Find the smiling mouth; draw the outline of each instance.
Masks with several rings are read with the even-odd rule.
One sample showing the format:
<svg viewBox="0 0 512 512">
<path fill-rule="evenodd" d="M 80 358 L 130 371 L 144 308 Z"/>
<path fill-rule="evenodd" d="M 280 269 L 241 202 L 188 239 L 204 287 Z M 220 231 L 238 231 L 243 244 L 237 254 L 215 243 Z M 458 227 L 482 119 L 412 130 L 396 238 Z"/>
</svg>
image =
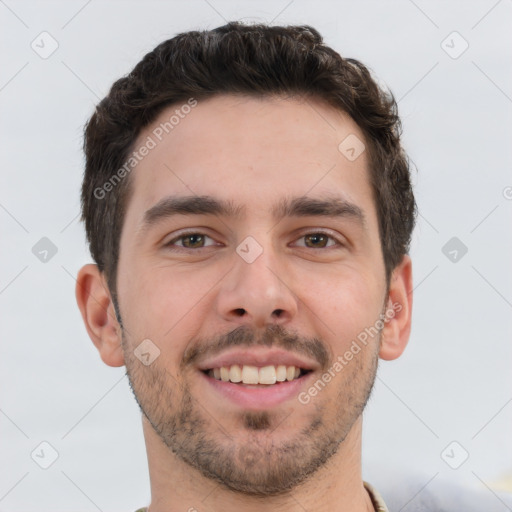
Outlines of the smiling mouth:
<svg viewBox="0 0 512 512">
<path fill-rule="evenodd" d="M 250 365 L 234 365 L 202 370 L 207 376 L 220 381 L 243 385 L 252 385 L 271 386 L 300 379 L 305 375 L 312 371 L 294 366 L 276 365 L 269 365 L 261 367 Z"/>
</svg>

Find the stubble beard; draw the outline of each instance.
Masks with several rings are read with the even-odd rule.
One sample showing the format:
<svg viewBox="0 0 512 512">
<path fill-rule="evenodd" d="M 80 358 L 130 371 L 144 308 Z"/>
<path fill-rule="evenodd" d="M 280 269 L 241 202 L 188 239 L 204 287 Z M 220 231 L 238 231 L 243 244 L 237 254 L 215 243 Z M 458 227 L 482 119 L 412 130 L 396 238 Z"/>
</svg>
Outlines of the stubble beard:
<svg viewBox="0 0 512 512">
<path fill-rule="evenodd" d="M 378 366 L 378 349 L 380 334 L 374 346 L 368 345 L 320 393 L 310 401 L 306 423 L 298 433 L 282 435 L 288 422 L 292 422 L 295 411 L 304 406 L 297 400 L 287 417 L 273 411 L 243 411 L 238 416 L 240 428 L 235 432 L 228 432 L 214 417 L 212 404 L 206 404 L 192 393 L 190 383 L 184 375 L 180 382 L 155 360 L 150 366 L 143 366 L 133 354 L 132 344 L 123 331 L 123 347 L 127 372 L 131 388 L 142 412 L 165 445 L 181 460 L 207 478 L 217 482 L 230 491 L 257 497 L 268 497 L 282 495 L 298 486 L 326 464 L 337 451 L 363 411 L 372 391 Z M 273 438 L 277 432 L 285 441 L 278 442 Z M 336 393 L 332 392 L 331 386 L 337 386 Z"/>
</svg>

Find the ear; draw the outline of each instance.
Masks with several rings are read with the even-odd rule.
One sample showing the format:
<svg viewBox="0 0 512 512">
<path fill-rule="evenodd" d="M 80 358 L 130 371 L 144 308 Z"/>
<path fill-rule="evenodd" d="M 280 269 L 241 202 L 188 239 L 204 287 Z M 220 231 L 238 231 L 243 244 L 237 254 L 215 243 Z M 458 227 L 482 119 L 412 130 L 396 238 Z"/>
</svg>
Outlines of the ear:
<svg viewBox="0 0 512 512">
<path fill-rule="evenodd" d="M 95 264 L 88 264 L 81 268 L 78 274 L 75 293 L 77 302 L 86 328 L 89 336 L 98 350 L 103 361 L 109 366 L 118 367 L 125 364 L 121 341 L 121 328 L 115 315 L 114 305 L 103 275 Z"/>
<path fill-rule="evenodd" d="M 411 327 L 412 306 L 413 298 L 412 273 L 412 264 L 411 259 L 408 255 L 404 255 L 401 262 L 394 270 L 391 277 L 387 304 L 385 314 L 386 316 L 385 325 L 382 331 L 381 344 L 379 353 L 379 357 L 384 360 L 393 360 L 398 358 L 404 351 L 409 339 Z"/>
</svg>

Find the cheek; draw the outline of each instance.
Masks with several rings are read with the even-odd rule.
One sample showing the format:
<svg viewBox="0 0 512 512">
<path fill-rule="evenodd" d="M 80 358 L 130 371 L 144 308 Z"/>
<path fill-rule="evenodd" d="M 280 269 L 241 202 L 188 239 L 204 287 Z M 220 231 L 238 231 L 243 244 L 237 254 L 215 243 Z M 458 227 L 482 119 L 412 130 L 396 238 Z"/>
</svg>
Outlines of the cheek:
<svg viewBox="0 0 512 512">
<path fill-rule="evenodd" d="M 176 353 L 183 351 L 185 347 L 177 347 L 181 342 L 185 343 L 199 331 L 202 325 L 202 317 L 205 305 L 209 302 L 208 292 L 213 289 L 218 279 L 218 273 L 208 274 L 200 272 L 183 271 L 163 265 L 143 271 L 133 273 L 138 276 L 133 278 L 126 284 L 124 300 L 127 318 L 126 325 L 131 334 L 135 333 L 139 336 L 150 338 L 165 352 L 171 345 Z"/>
<path fill-rule="evenodd" d="M 173 280 L 166 278 L 164 273 L 152 267 L 151 272 L 133 272 L 130 278 L 119 284 L 122 299 L 120 305 L 124 325 L 126 329 L 125 334 L 130 351 L 135 350 L 143 340 L 150 339 L 159 348 L 158 367 L 167 368 L 174 375 L 179 365 L 185 347 L 180 346 L 181 342 L 186 342 L 183 332 L 191 315 L 187 315 L 192 299 L 187 296 L 187 287 L 173 274 Z M 135 367 L 139 361 L 135 361 Z"/>
<path fill-rule="evenodd" d="M 373 274 L 357 272 L 350 269 L 344 269 L 343 272 L 322 278 L 317 278 L 304 290 L 301 299 L 305 303 L 304 314 L 308 315 L 311 310 L 314 314 L 312 320 L 322 331 L 325 336 L 325 340 L 332 340 L 331 346 L 335 355 L 343 353 L 350 344 L 360 333 L 374 325 L 378 319 L 381 312 L 384 291 Z"/>
</svg>

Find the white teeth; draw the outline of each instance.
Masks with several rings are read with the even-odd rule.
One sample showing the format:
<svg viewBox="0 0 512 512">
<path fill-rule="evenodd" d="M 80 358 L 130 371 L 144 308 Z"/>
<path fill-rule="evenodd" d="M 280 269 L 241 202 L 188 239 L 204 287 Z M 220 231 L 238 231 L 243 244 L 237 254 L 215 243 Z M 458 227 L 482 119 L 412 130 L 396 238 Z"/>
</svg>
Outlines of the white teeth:
<svg viewBox="0 0 512 512">
<path fill-rule="evenodd" d="M 276 374 L 276 370 L 274 366 L 267 366 L 259 369 L 259 383 L 262 384 L 275 384 L 277 379 Z"/>
<path fill-rule="evenodd" d="M 225 382 L 229 381 L 229 368 L 225 367 L 221 367 L 220 370 L 220 374 L 221 380 Z"/>
<path fill-rule="evenodd" d="M 259 375 L 258 368 L 255 366 L 248 365 L 244 365 L 242 369 L 242 382 L 245 384 L 258 384 L 259 382 Z"/>
<path fill-rule="evenodd" d="M 234 383 L 238 383 L 242 381 L 242 370 L 240 366 L 238 365 L 232 365 L 229 370 L 229 380 Z"/>
<path fill-rule="evenodd" d="M 301 372 L 300 367 L 280 365 L 275 366 L 271 365 L 263 367 L 259 367 L 251 365 L 234 365 L 227 367 L 214 368 L 208 372 L 211 377 L 224 382 L 228 382 L 248 384 L 258 384 L 271 385 L 277 382 L 291 381 L 299 377 Z"/>
<path fill-rule="evenodd" d="M 284 365 L 280 365 L 276 367 L 276 378 L 278 382 L 282 382 L 286 380 L 286 366 Z"/>
</svg>

